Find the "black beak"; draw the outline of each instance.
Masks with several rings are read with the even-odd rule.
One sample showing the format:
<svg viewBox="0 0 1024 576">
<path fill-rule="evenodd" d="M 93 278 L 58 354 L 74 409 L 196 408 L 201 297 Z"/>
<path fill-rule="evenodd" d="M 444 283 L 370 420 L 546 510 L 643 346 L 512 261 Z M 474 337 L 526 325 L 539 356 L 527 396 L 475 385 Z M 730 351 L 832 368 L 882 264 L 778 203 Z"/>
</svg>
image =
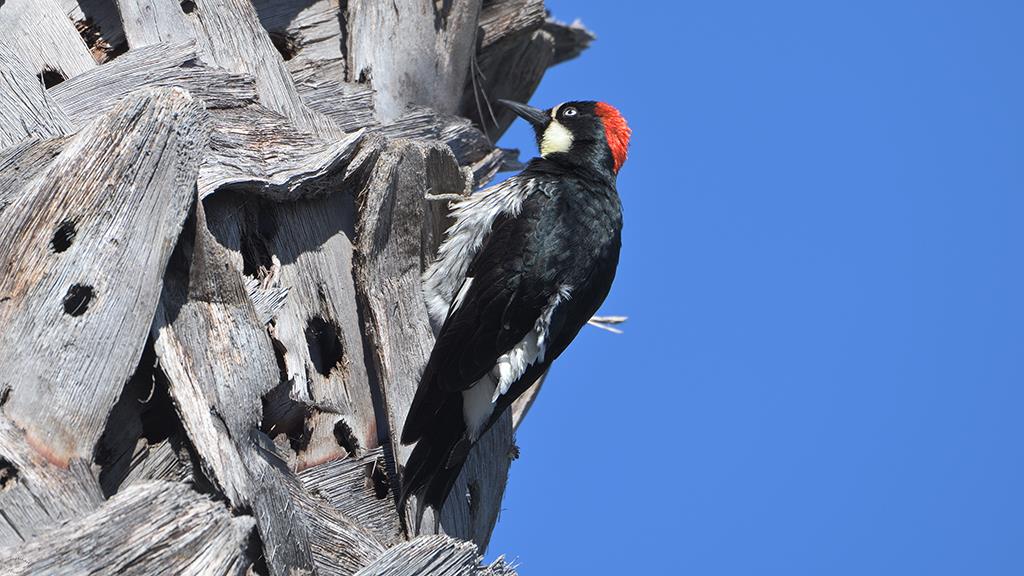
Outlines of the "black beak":
<svg viewBox="0 0 1024 576">
<path fill-rule="evenodd" d="M 532 125 L 537 128 L 542 128 L 546 126 L 550 119 L 547 113 L 539 109 L 520 103 L 499 98 L 499 102 L 509 108 L 520 117 L 526 120 Z"/>
</svg>

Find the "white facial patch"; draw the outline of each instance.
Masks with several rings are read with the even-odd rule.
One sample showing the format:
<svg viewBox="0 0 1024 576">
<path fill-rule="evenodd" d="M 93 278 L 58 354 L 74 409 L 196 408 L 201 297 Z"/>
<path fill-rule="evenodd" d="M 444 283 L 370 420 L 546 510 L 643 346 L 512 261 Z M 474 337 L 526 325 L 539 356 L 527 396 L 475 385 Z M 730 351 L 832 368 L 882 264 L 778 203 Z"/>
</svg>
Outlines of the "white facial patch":
<svg viewBox="0 0 1024 576">
<path fill-rule="evenodd" d="M 572 146 L 573 140 L 573 135 L 567 128 L 556 120 L 557 114 L 561 104 L 552 109 L 552 120 L 546 129 L 541 140 L 541 147 L 540 145 L 541 156 L 546 156 L 551 153 L 568 152 Z"/>
</svg>

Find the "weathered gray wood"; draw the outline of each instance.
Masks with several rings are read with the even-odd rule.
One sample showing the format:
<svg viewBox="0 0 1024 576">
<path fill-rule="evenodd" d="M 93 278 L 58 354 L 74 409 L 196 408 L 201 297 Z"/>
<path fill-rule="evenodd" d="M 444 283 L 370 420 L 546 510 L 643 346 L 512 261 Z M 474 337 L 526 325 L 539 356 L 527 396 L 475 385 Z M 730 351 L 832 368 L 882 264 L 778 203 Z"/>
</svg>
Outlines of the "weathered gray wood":
<svg viewBox="0 0 1024 576">
<path fill-rule="evenodd" d="M 0 416 L 0 500 L 0 548 L 19 544 L 58 523 L 76 517 L 93 509 L 104 501 L 99 484 L 88 461 L 74 458 L 66 466 L 54 465 L 44 445 L 27 443 L 24 432 L 6 418 Z"/>
<path fill-rule="evenodd" d="M 378 125 L 374 112 L 373 91 L 367 84 L 358 84 L 324 79 L 319 69 L 308 68 L 292 71 L 300 96 L 309 107 L 329 117 L 341 128 L 348 131 Z"/>
<path fill-rule="evenodd" d="M 362 130 L 325 140 L 313 134 L 296 130 L 289 120 L 261 107 L 252 106 L 242 109 L 225 109 L 216 114 L 210 154 L 201 171 L 198 183 L 203 198 L 219 189 L 244 189 L 268 198 L 282 201 L 323 194 L 337 186 L 344 174 L 344 167 L 354 154 L 363 135 Z"/>
<path fill-rule="evenodd" d="M 142 350 L 159 293 L 160 279 L 190 203 L 200 154 L 207 140 L 206 115 L 188 94 L 179 90 L 148 90 L 126 100 L 71 139 L 63 153 L 25 187 L 23 195 L 0 216 L 0 308 L 0 366 L 0 397 L 5 397 L 4 418 L 26 453 L 0 452 L 20 459 L 21 476 L 29 480 L 32 494 L 46 493 L 47 502 L 70 496 L 64 506 L 45 505 L 54 521 L 67 518 L 71 510 L 86 511 L 91 502 L 76 495 L 99 490 L 94 478 L 82 476 L 60 480 L 68 467 L 90 461 L 106 420 Z M 23 533 L 45 528 L 43 520 L 16 528 Z"/>
<path fill-rule="evenodd" d="M 195 474 L 184 448 L 175 446 L 171 440 L 165 440 L 153 445 L 149 445 L 143 440 L 139 445 L 132 457 L 127 474 L 119 486 L 120 492 L 128 487 L 145 482 L 157 480 L 186 483 L 191 482 L 195 479 Z"/>
<path fill-rule="evenodd" d="M 67 137 L 42 140 L 32 139 L 24 140 L 13 146 L 0 151 L 0 214 L 23 193 L 24 188 L 29 181 L 48 167 L 53 160 L 59 155 L 68 141 Z"/>
<path fill-rule="evenodd" d="M 325 576 L 332 575 L 347 576 L 355 573 L 382 555 L 386 550 L 386 546 L 366 527 L 347 517 L 322 497 L 309 494 L 304 487 L 294 484 L 289 484 L 291 491 L 304 522 L 308 522 L 313 537 L 309 543 L 311 552 L 318 574 Z"/>
<path fill-rule="evenodd" d="M 5 45 L 0 42 L 0 151 L 30 138 L 45 138 L 61 136 L 70 133 L 71 125 L 65 113 L 48 95 L 40 82 L 26 64 Z"/>
<path fill-rule="evenodd" d="M 530 408 L 531 408 L 538 395 L 548 373 L 545 373 L 518 398 L 513 403 L 510 409 L 512 414 L 512 424 L 514 432 L 518 429 Z"/>
<path fill-rule="evenodd" d="M 284 382 L 275 392 L 264 416 L 263 429 L 274 437 L 283 436 L 291 441 L 278 446 L 286 453 L 292 470 L 299 470 L 378 446 L 373 402 L 365 366 L 362 340 L 351 273 L 352 241 L 355 213 L 353 183 L 344 183 L 344 171 L 338 171 L 338 190 L 327 196 L 280 204 L 248 195 L 219 193 L 208 200 L 210 228 L 221 245 L 228 249 L 235 267 L 289 292 L 269 329 Z"/>
<path fill-rule="evenodd" d="M 10 49 L 24 59 L 35 75 L 47 71 L 58 74 L 61 79 L 71 78 L 92 68 L 96 65 L 88 48 L 71 21 L 56 0 L 8 0 L 0 5 L 0 21 L 4 24 L 5 36 L 0 42 L 7 44 Z"/>
<path fill-rule="evenodd" d="M 167 482 L 148 482 L 131 487 L 117 495 L 90 514 L 82 516 L 19 547 L 0 550 L 0 561 L 4 574 L 11 576 L 29 575 L 122 574 L 153 576 L 168 574 L 241 574 L 251 562 L 243 553 L 254 522 L 250 516 L 233 516 L 220 504 L 182 484 Z"/>
<path fill-rule="evenodd" d="M 481 0 L 453 0 L 442 2 L 382 2 L 378 0 L 348 0 L 346 50 L 349 81 L 370 80 L 376 92 L 376 107 L 379 118 L 386 123 L 401 116 L 410 104 L 428 106 L 442 113 L 455 114 L 475 46 L 474 40 Z"/>
<path fill-rule="evenodd" d="M 462 99 L 461 113 L 482 128 L 492 141 L 497 141 L 515 118 L 515 114 L 496 103 L 498 99 L 507 99 L 515 101 L 528 101 L 538 85 L 545 71 L 554 61 L 554 40 L 550 34 L 542 30 L 535 30 L 523 41 L 519 34 L 496 43 L 477 55 L 476 66 Z"/>
<path fill-rule="evenodd" d="M 552 65 L 560 63 L 578 57 L 597 37 L 584 26 L 580 20 L 576 20 L 569 25 L 549 16 L 542 27 L 544 31 L 551 35 L 555 42 L 555 51 Z"/>
<path fill-rule="evenodd" d="M 204 61 L 234 73 L 254 77 L 260 102 L 263 106 L 285 116 L 299 129 L 326 137 L 341 136 L 341 131 L 326 117 L 309 109 L 302 103 L 284 63 L 261 24 L 250 0 L 206 0 L 190 3 L 191 9 L 186 12 L 178 0 L 117 0 L 122 13 L 143 15 L 130 26 L 126 23 L 126 34 L 129 45 L 133 48 L 184 38 L 193 38 Z"/>
<path fill-rule="evenodd" d="M 115 0 L 59 0 L 61 7 L 79 31 L 86 41 L 94 59 L 98 63 L 103 63 L 127 49 L 121 18 Z"/>
<path fill-rule="evenodd" d="M 262 411 L 261 398 L 277 384 L 278 373 L 270 340 L 249 300 L 240 275 L 207 229 L 202 203 L 197 203 L 193 230 L 180 241 L 153 324 L 156 352 L 169 383 L 169 390 L 187 432 L 200 457 L 212 473 L 212 479 L 236 508 L 253 508 L 269 566 L 274 574 L 287 574 L 290 569 L 312 570 L 313 562 L 309 548 L 310 535 L 307 524 L 297 520 L 296 508 L 288 491 L 289 477 L 268 440 L 263 443 L 256 428 Z"/>
<path fill-rule="evenodd" d="M 481 9 L 480 18 L 479 50 L 486 50 L 498 42 L 515 35 L 529 33 L 539 28 L 545 21 L 546 11 L 543 0 L 485 0 Z"/>
<path fill-rule="evenodd" d="M 491 567 L 484 567 L 480 565 L 481 558 L 474 544 L 441 535 L 419 537 L 390 548 L 378 559 L 358 572 L 356 576 L 419 576 L 423 575 L 450 576 L 466 576 L 507 574 L 514 575 L 513 571 L 500 560 Z"/>
<path fill-rule="evenodd" d="M 383 450 L 376 448 L 356 458 L 339 459 L 306 469 L 299 474 L 299 479 L 307 490 L 324 498 L 344 515 L 375 534 L 383 542 L 392 545 L 400 541 L 402 534 Z"/>
<path fill-rule="evenodd" d="M 253 0 L 253 4 L 265 29 L 270 33 L 273 41 L 294 74 L 297 69 L 315 68 L 322 79 L 338 82 L 345 81 L 345 61 L 342 49 L 344 41 L 341 25 L 342 15 L 338 0 L 306 0 L 299 2 L 291 0 Z"/>
<path fill-rule="evenodd" d="M 109 63 L 82 74 L 49 90 L 54 100 L 70 117 L 73 125 L 80 126 L 114 106 L 122 98 L 143 87 L 179 87 L 189 91 L 196 98 L 202 100 L 208 109 L 238 108 L 250 105 L 258 101 L 254 81 L 250 76 L 233 74 L 221 69 L 197 64 L 198 54 L 193 41 L 176 44 L 161 44 L 137 48 Z"/>
</svg>

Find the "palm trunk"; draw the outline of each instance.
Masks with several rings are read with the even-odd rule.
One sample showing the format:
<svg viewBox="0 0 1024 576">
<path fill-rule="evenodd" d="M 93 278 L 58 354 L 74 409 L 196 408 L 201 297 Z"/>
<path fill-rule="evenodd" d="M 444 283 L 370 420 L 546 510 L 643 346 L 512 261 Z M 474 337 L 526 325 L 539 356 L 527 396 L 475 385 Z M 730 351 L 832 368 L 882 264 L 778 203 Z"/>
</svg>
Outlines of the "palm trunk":
<svg viewBox="0 0 1024 576">
<path fill-rule="evenodd" d="M 488 104 L 498 98 L 528 100 L 547 67 L 578 54 L 593 37 L 584 28 L 550 21 L 540 0 L 5 0 L 0 10 L 0 249 L 0 563 L 6 575 L 124 571 L 137 574 L 514 574 L 506 563 L 480 564 L 498 514 L 512 454 L 512 414 L 507 414 L 477 445 L 432 534 L 435 522 L 423 521 L 424 534 L 405 534 L 394 503 L 409 448 L 396 441 L 433 338 L 420 292 L 420 272 L 432 257 L 445 226 L 447 203 L 426 197 L 466 194 L 517 163 L 515 152 L 493 147 L 512 117 Z"/>
</svg>

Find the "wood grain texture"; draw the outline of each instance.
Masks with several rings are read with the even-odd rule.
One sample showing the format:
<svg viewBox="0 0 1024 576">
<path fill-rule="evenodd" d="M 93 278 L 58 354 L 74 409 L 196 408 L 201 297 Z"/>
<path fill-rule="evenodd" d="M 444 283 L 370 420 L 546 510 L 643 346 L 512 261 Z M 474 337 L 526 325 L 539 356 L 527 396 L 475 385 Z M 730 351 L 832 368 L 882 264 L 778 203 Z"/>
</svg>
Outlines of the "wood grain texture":
<svg viewBox="0 0 1024 576">
<path fill-rule="evenodd" d="M 205 197 L 219 189 L 232 190 L 243 189 L 270 199 L 285 201 L 325 194 L 338 185 L 345 172 L 344 168 L 353 156 L 363 135 L 362 130 L 327 139 L 296 129 L 288 119 L 259 106 L 252 106 L 242 109 L 224 109 L 215 114 L 210 154 L 201 170 L 198 183 L 201 195 Z"/>
<path fill-rule="evenodd" d="M 454 0 L 442 2 L 381 2 L 377 0 L 349 0 L 346 20 L 348 24 L 346 50 L 349 81 L 370 81 L 376 92 L 376 108 L 379 119 L 386 123 L 401 116 L 409 105 L 428 106 L 442 113 L 455 113 L 475 46 L 475 35 L 481 0 Z"/>
<path fill-rule="evenodd" d="M 0 563 L 8 576 L 35 575 L 109 574 L 113 573 L 152 576 L 167 574 L 197 575 L 220 574 L 241 574 L 250 562 L 243 553 L 254 522 L 250 516 L 233 516 L 219 503 L 195 492 L 183 484 L 168 482 L 147 482 L 128 488 L 89 514 L 81 516 L 17 548 L 0 549 Z"/>
<path fill-rule="evenodd" d="M 486 576 L 515 575 L 501 559 L 487 567 L 481 566 L 481 558 L 476 547 L 471 543 L 440 535 L 419 537 L 390 548 L 378 559 L 358 572 L 356 576 L 418 576 L 422 575 L 465 576 Z"/>
<path fill-rule="evenodd" d="M 7 418 L 0 416 L 0 477 L 2 481 L 0 492 L 0 548 L 20 544 L 59 523 L 77 517 L 94 509 L 102 503 L 104 497 L 88 460 L 72 459 L 67 466 L 55 466 L 47 459 L 48 455 L 27 442 L 24 433 Z"/>
<path fill-rule="evenodd" d="M 299 474 L 299 479 L 307 490 L 322 497 L 343 514 L 374 533 L 381 541 L 391 546 L 402 540 L 402 535 L 383 449 L 378 447 L 356 458 L 339 459 L 306 469 Z"/>
<path fill-rule="evenodd" d="M 143 15 L 131 25 L 126 22 L 125 32 L 131 48 L 193 38 L 204 62 L 237 74 L 247 75 L 255 79 L 260 102 L 263 106 L 288 118 L 298 129 L 327 137 L 341 136 L 341 130 L 326 117 L 306 107 L 299 97 L 292 79 L 283 61 L 260 22 L 252 3 L 248 0 L 206 0 L 190 1 L 191 8 L 186 12 L 178 0 L 117 0 L 122 13 Z"/>
<path fill-rule="evenodd" d="M 0 42 L 6 44 L 10 50 L 22 57 L 34 74 L 42 74 L 45 70 L 57 75 L 57 79 L 68 79 L 93 68 L 96 64 L 85 42 L 57 0 L 8 0 L 0 4 L 0 22 L 4 23 L 5 35 Z"/>
<path fill-rule="evenodd" d="M 338 0 L 318 0 L 298 2 L 291 0 L 252 0 L 263 26 L 270 34 L 275 46 L 285 59 L 290 70 L 303 69 L 316 68 L 319 78 L 340 83 L 345 80 L 345 60 L 343 50 L 344 40 L 342 28 L 343 15 Z"/>
<path fill-rule="evenodd" d="M 77 127 L 108 110 L 129 94 L 144 87 L 179 87 L 188 91 L 209 109 L 218 109 L 244 107 L 257 102 L 255 83 L 251 76 L 235 74 L 198 63 L 199 55 L 192 40 L 183 43 L 152 45 L 134 49 L 113 61 L 60 84 L 49 91 L 55 101 L 69 116 L 73 125 Z"/>
<path fill-rule="evenodd" d="M 109 412 L 140 355 L 159 294 L 161 277 L 190 204 L 200 155 L 208 139 L 208 117 L 188 94 L 177 89 L 144 90 L 85 127 L 50 166 L 32 180 L 22 198 L 3 211 L 0 237 L 0 322 L 6 327 L 0 334 L 0 394 L 10 390 L 4 412 L 25 434 L 26 440 L 58 467 L 75 458 L 90 458 Z"/>
<path fill-rule="evenodd" d="M 68 137 L 39 140 L 32 138 L 24 140 L 12 146 L 0 151 L 0 215 L 12 203 L 16 201 L 22 194 L 26 185 L 37 175 L 47 168 L 52 161 L 56 159 L 68 141 Z"/>
<path fill-rule="evenodd" d="M 49 96 L 28 65 L 0 42 L 0 150 L 16 145 L 29 138 L 48 138 L 70 134 L 71 124 L 65 113 Z"/>
<path fill-rule="evenodd" d="M 186 431 L 213 480 L 235 508 L 252 509 L 263 542 L 267 563 L 273 574 L 288 574 L 290 569 L 313 570 L 313 561 L 308 544 L 312 537 L 307 523 L 301 521 L 288 485 L 294 481 L 274 451 L 273 444 L 257 430 L 262 411 L 261 398 L 277 384 L 278 372 L 271 343 L 249 300 L 240 275 L 207 229 L 203 203 L 197 203 L 192 228 L 178 245 L 153 324 L 154 348 L 169 382 L 169 389 Z"/>
<path fill-rule="evenodd" d="M 498 42 L 477 54 L 476 67 L 462 99 L 461 114 L 480 126 L 492 141 L 497 141 L 517 116 L 497 103 L 498 98 L 522 102 L 527 102 L 535 91 L 545 71 L 554 61 L 554 38 L 544 30 L 534 30 L 522 41 L 520 36 L 514 35 L 507 39 Z"/>
</svg>

